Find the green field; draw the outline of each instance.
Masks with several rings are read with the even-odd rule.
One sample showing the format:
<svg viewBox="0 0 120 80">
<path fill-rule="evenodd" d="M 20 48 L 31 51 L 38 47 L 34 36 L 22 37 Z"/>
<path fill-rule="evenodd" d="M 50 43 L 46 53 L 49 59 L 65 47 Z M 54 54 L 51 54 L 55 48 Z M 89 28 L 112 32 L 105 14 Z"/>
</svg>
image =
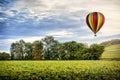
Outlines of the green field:
<svg viewBox="0 0 120 80">
<path fill-rule="evenodd" d="M 31 80 L 64 80 L 119 80 L 120 78 L 120 61 L 105 61 L 99 60 L 94 61 L 94 60 L 89 61 L 85 60 L 87 61 L 0 61 L 0 79 L 3 80 L 7 79 L 21 80 L 21 79 L 26 80 L 26 79 Z"/>
<path fill-rule="evenodd" d="M 116 44 L 118 45 L 113 45 L 106 47 L 104 53 L 102 54 L 102 58 L 120 58 L 120 44 Z"/>
</svg>

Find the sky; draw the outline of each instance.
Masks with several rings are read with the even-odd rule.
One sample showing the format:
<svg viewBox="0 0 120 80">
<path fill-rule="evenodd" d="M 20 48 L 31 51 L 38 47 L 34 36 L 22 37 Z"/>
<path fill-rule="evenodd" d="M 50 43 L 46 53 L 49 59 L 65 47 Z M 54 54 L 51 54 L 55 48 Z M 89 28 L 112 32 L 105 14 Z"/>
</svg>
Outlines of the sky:
<svg viewBox="0 0 120 80">
<path fill-rule="evenodd" d="M 21 39 L 22 39 L 27 42 L 32 42 L 36 40 L 40 40 L 46 36 L 52 36 L 56 39 L 61 42 L 70 41 L 74 41 L 91 44 L 95 43 L 99 43 L 103 41 L 114 39 L 120 39 L 120 1 L 118 0 L 0 0 L 0 52 L 9 52 L 10 47 L 11 43 L 12 43 Z M 91 12 L 101 12 L 105 17 L 105 22 L 103 26 L 97 34 L 96 38 L 93 33 L 86 24 L 86 16 Z"/>
</svg>

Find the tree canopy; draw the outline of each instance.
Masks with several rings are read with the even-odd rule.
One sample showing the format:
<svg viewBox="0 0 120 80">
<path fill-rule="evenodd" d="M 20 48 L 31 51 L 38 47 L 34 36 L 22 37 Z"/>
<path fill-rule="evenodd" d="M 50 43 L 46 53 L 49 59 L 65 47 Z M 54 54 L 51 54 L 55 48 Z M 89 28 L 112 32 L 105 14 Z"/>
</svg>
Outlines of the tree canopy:
<svg viewBox="0 0 120 80">
<path fill-rule="evenodd" d="M 11 59 L 26 60 L 97 60 L 101 57 L 101 53 L 102 54 L 104 50 L 104 46 L 103 46 L 99 44 L 93 44 L 89 46 L 87 44 L 83 43 L 79 43 L 75 41 L 61 42 L 60 42 L 56 40 L 55 40 L 53 36 L 46 36 L 46 37 L 40 40 L 35 41 L 32 43 L 26 42 L 23 40 L 17 41 L 11 44 L 11 49 L 10 47 L 11 55 Z"/>
<path fill-rule="evenodd" d="M 9 53 L 4 52 L 0 52 L 0 60 L 9 60 L 10 58 L 10 57 Z"/>
</svg>

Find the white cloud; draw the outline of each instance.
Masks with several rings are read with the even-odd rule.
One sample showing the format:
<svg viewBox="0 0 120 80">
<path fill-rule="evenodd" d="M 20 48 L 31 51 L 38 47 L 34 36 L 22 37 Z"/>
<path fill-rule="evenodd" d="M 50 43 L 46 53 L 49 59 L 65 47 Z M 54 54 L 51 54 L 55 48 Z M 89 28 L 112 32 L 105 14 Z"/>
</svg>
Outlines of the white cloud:
<svg viewBox="0 0 120 80">
<path fill-rule="evenodd" d="M 0 39 L 0 52 L 8 52 L 9 54 L 9 51 L 11 43 L 18 41 L 22 39 L 26 42 L 33 42 L 37 40 L 40 40 L 44 37 L 40 36 L 28 37 L 20 36 L 19 38 L 15 38 L 5 39 Z"/>
<path fill-rule="evenodd" d="M 28 5 L 27 0 L 20 0 L 16 1 L 16 2 L 13 7 L 10 8 L 10 10 L 14 10 L 21 11 L 21 9 L 24 9 L 27 5 L 27 3 Z"/>
<path fill-rule="evenodd" d="M 73 33 L 69 31 L 63 30 L 61 31 L 52 31 L 47 33 L 47 35 L 53 36 L 56 37 L 66 37 L 66 38 L 74 36 L 73 35 Z"/>
<path fill-rule="evenodd" d="M 7 19 L 8 18 L 0 18 L 0 21 L 3 21 Z"/>
<path fill-rule="evenodd" d="M 116 35 L 120 34 L 120 22 L 119 24 L 120 18 L 119 19 L 120 15 L 120 5 L 119 7 L 120 3 L 119 0 L 110 1 L 106 0 L 102 1 L 94 0 L 88 1 L 90 0 L 51 0 L 53 1 L 49 0 L 28 0 L 30 1 L 26 0 L 20 0 L 13 6 L 14 7 L 10 9 L 14 9 L 19 11 L 19 12 L 23 10 L 23 8 L 29 9 L 28 10 L 29 13 L 25 16 L 29 17 L 33 17 L 35 16 L 39 17 L 40 20 L 46 17 L 53 16 L 57 15 L 56 16 L 68 14 L 68 15 L 72 13 L 73 14 L 75 13 L 73 12 L 78 12 L 84 10 L 82 11 L 87 11 L 85 12 L 87 13 L 83 13 L 79 14 L 83 16 L 73 17 L 76 15 L 70 15 L 69 17 L 74 20 L 78 20 L 78 21 L 82 18 L 84 18 L 84 21 L 87 14 L 89 14 L 86 12 L 89 12 L 97 11 L 102 12 L 105 16 L 105 24 L 104 24 L 102 29 L 100 31 L 101 34 L 99 35 L 103 36 Z"/>
<path fill-rule="evenodd" d="M 27 42 L 32 42 L 38 40 L 40 40 L 44 37 L 40 36 L 36 36 L 32 37 L 34 36 L 30 37 L 24 37 L 20 36 L 19 38 L 15 38 L 3 39 L 0 40 L 0 44 L 10 44 L 14 42 L 18 41 L 22 39 Z"/>
<path fill-rule="evenodd" d="M 0 52 L 5 52 L 9 53 L 9 50 L 0 50 Z"/>
<path fill-rule="evenodd" d="M 88 1 L 90 0 L 70 0 L 72 1 L 68 0 L 51 0 L 53 1 L 49 0 L 31 0 L 27 2 L 25 0 L 21 0 L 19 1 L 15 4 L 13 10 L 14 8 L 21 11 L 22 8 L 24 8 L 28 9 L 29 13 L 27 16 L 30 17 L 38 16 L 40 20 L 41 19 L 44 19 L 42 18 L 47 17 L 55 15 L 57 16 L 66 14 L 69 15 L 69 19 L 70 18 L 77 21 L 78 20 L 79 22 L 81 18 L 85 20 L 86 15 L 88 14 L 87 12 L 92 12 L 97 11 L 102 12 L 105 16 L 105 24 L 104 24 L 102 29 L 100 30 L 98 34 L 101 36 L 109 36 L 116 35 L 120 34 L 120 22 L 119 24 L 120 18 L 119 19 L 120 15 L 120 1 L 118 0 L 110 1 L 106 0 L 102 1 L 94 0 Z M 77 15 L 76 12 L 79 13 L 80 11 L 84 11 L 80 15 L 82 14 L 82 16 L 72 17 L 76 15 Z M 71 15 L 71 14 L 75 14 L 75 15 Z M 85 10 L 86 12 L 84 12 Z"/>
<path fill-rule="evenodd" d="M 103 13 L 105 16 L 105 23 L 101 29 L 97 34 L 99 35 L 99 37 L 105 36 L 109 36 L 116 35 L 120 34 L 120 28 L 119 24 L 120 26 L 119 20 L 120 22 L 120 18 L 117 17 L 120 17 L 120 5 L 119 7 L 120 3 L 119 0 L 110 1 L 106 0 L 102 1 L 92 0 L 91 1 L 87 0 L 82 0 L 84 1 L 78 0 L 51 0 L 53 1 L 49 0 L 28 0 L 30 1 L 25 0 L 21 0 L 19 1 L 14 5 L 12 9 L 18 10 L 19 12 L 23 10 L 28 9 L 28 15 L 25 16 L 29 17 L 33 17 L 36 16 L 40 19 L 36 21 L 38 21 L 46 17 L 52 16 L 67 15 L 70 17 L 68 18 L 78 21 L 80 21 L 80 19 L 84 19 L 85 20 L 87 14 L 90 12 L 98 11 Z M 59 37 L 63 36 L 60 32 L 57 32 L 57 33 L 53 31 L 53 32 L 49 34 Z M 63 30 L 64 35 L 65 37 L 65 33 Z M 91 38 L 92 37 L 86 36 L 87 37 Z M 76 15 L 80 15 L 81 16 L 76 16 Z M 88 25 L 84 26 L 87 27 L 87 26 Z M 85 38 L 84 35 L 83 38 Z M 79 14 L 76 14 L 77 13 Z"/>
<path fill-rule="evenodd" d="M 40 36 L 33 36 L 35 37 L 31 36 L 33 37 L 21 37 L 13 39 L 7 39 L 6 41 L 10 42 L 10 43 L 18 41 L 21 39 L 22 39 L 27 42 L 32 42 L 38 40 L 40 40 L 44 37 Z"/>
<path fill-rule="evenodd" d="M 100 30 L 98 34 L 101 36 L 109 36 L 116 35 L 120 34 L 120 21 L 119 23 L 120 19 L 120 1 L 118 0 L 110 1 L 106 0 L 102 1 L 94 0 L 88 1 L 90 0 L 51 0 L 53 1 L 49 0 L 20 0 L 16 2 L 13 7 L 10 8 L 10 9 L 4 12 L 6 13 L 6 14 L 10 16 L 14 16 L 14 15 L 10 10 L 16 10 L 19 12 L 17 13 L 23 12 L 27 12 L 27 14 L 26 15 L 22 15 L 26 18 L 24 19 L 35 17 L 33 16 L 37 16 L 39 19 L 39 20 L 35 20 L 36 22 L 44 18 L 47 17 L 51 16 L 68 15 L 70 19 L 78 21 L 80 21 L 80 19 L 84 19 L 85 21 L 86 16 L 88 13 L 89 12 L 97 11 L 102 12 L 105 16 L 105 24 L 104 24 L 102 29 Z M 0 21 L 5 20 L 7 19 L 5 18 L 0 18 Z M 76 16 L 76 15 L 80 15 L 81 16 Z M 24 21 L 23 19 L 22 21 Z M 77 13 L 79 14 L 76 14 Z M 21 19 L 20 20 L 21 22 Z"/>
</svg>

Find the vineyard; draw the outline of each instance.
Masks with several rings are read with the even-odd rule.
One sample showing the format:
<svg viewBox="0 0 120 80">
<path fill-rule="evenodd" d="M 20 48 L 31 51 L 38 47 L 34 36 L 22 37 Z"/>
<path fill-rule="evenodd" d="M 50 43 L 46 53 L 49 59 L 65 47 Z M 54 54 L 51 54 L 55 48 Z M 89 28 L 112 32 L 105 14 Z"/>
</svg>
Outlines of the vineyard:
<svg viewBox="0 0 120 80">
<path fill-rule="evenodd" d="M 29 80 L 119 80 L 120 78 L 120 61 L 97 61 L 99 60 L 94 61 L 90 60 L 92 61 L 0 61 L 0 80 L 11 80 L 9 79 L 19 80 L 23 79 L 24 80 L 28 79 Z"/>
</svg>

